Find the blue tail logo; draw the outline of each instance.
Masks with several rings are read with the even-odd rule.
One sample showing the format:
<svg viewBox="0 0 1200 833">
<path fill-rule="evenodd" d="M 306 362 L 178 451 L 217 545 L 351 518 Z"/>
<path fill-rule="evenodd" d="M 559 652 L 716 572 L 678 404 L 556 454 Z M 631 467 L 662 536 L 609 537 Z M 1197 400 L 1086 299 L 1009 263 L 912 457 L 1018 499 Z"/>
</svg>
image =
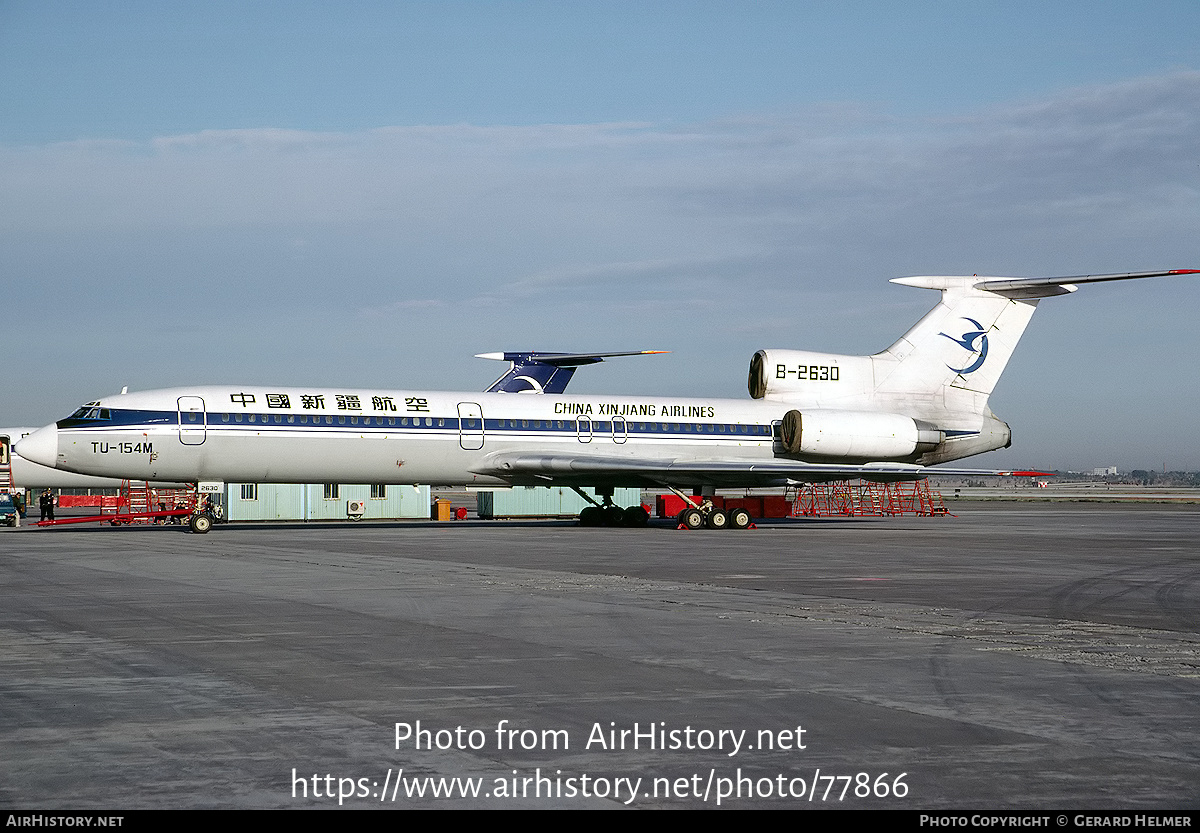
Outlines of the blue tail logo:
<svg viewBox="0 0 1200 833">
<path fill-rule="evenodd" d="M 970 322 L 976 329 L 967 331 L 960 337 L 955 337 L 945 333 L 939 333 L 972 353 L 978 353 L 978 357 L 966 367 L 960 368 L 947 367 L 957 373 L 968 374 L 980 368 L 986 359 L 988 351 L 988 338 L 985 330 L 979 322 L 973 319 L 964 317 L 966 321 Z M 978 340 L 979 347 L 974 346 Z"/>
</svg>

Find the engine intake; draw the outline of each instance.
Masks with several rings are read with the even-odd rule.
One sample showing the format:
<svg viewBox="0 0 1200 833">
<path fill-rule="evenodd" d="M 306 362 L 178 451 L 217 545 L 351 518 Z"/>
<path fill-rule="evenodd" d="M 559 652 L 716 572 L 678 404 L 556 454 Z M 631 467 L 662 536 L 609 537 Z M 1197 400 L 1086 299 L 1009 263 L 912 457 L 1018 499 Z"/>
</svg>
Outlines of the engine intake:
<svg viewBox="0 0 1200 833">
<path fill-rule="evenodd" d="M 748 388 L 751 398 L 758 399 L 777 397 L 810 401 L 827 398 L 861 397 L 870 393 L 874 386 L 874 371 L 871 357 L 842 355 L 790 350 L 760 350 L 751 359 L 748 377 Z"/>
</svg>

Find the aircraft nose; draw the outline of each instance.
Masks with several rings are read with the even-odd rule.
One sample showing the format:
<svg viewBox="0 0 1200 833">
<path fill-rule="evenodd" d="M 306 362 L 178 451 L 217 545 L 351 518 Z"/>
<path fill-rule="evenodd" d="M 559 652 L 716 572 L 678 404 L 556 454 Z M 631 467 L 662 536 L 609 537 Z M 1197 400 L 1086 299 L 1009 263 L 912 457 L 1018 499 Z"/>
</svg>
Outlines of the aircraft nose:
<svg viewBox="0 0 1200 833">
<path fill-rule="evenodd" d="M 44 427 L 19 440 L 13 447 L 14 451 L 26 460 L 50 467 L 55 467 L 57 462 L 58 446 L 57 426 L 52 424 Z"/>
</svg>

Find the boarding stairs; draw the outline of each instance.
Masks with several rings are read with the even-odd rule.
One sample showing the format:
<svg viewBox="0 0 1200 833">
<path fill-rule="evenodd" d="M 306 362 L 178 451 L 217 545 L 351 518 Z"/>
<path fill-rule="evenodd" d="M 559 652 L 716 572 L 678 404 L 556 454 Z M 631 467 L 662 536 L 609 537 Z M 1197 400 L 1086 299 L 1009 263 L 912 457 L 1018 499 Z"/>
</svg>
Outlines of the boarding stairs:
<svg viewBox="0 0 1200 833">
<path fill-rule="evenodd" d="M 11 468 L 11 450 L 8 438 L 0 438 L 0 493 L 7 493 L 13 491 L 13 484 Z"/>
</svg>

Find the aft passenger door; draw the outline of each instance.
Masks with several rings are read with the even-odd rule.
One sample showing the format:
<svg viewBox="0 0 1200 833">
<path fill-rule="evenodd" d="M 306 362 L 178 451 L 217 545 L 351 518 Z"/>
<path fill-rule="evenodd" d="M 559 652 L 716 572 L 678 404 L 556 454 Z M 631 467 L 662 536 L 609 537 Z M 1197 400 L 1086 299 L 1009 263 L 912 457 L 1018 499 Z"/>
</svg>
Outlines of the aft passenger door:
<svg viewBox="0 0 1200 833">
<path fill-rule="evenodd" d="M 613 417 L 612 424 L 612 431 L 613 441 L 618 444 L 627 442 L 628 436 L 628 428 L 626 420 L 622 417 Z"/>
<path fill-rule="evenodd" d="M 460 446 L 465 450 L 477 450 L 482 449 L 484 442 L 484 424 L 481 406 L 476 403 L 463 402 L 458 404 L 459 427 L 460 433 Z"/>
<path fill-rule="evenodd" d="M 178 407 L 178 415 L 179 437 L 181 443 L 187 445 L 199 445 L 204 443 L 206 438 L 206 412 L 203 398 L 196 396 L 182 396 L 177 399 Z"/>
</svg>

